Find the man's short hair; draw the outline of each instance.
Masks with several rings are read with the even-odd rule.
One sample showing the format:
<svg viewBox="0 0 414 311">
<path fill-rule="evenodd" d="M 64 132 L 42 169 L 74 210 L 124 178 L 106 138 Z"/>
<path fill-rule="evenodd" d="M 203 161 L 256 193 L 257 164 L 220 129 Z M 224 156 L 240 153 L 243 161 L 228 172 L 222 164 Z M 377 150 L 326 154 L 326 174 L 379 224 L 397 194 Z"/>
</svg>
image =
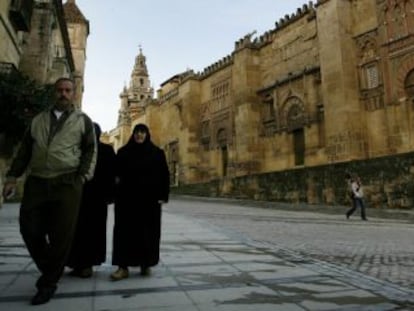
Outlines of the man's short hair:
<svg viewBox="0 0 414 311">
<path fill-rule="evenodd" d="M 61 77 L 57 79 L 54 85 L 56 88 L 57 84 L 58 84 L 63 81 L 67 81 L 71 82 L 75 90 L 76 86 L 75 80 L 71 79 L 73 78 L 65 77 Z"/>
</svg>

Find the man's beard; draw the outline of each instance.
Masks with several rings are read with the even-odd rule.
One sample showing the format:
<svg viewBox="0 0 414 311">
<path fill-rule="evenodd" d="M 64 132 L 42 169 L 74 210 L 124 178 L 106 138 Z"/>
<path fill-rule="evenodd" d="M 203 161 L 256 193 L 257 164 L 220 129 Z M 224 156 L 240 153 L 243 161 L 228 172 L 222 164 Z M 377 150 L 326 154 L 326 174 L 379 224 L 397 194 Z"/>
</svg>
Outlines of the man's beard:
<svg viewBox="0 0 414 311">
<path fill-rule="evenodd" d="M 70 100 L 61 98 L 56 101 L 55 106 L 58 110 L 62 111 L 67 110 L 70 106 L 70 102 L 71 104 Z"/>
</svg>

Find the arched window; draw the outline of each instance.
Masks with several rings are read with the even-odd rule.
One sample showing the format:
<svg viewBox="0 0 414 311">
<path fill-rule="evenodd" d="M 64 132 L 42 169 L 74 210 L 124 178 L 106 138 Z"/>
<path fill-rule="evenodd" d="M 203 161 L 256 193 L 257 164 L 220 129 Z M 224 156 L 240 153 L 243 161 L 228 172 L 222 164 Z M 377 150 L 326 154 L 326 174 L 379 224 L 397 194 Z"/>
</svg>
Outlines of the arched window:
<svg viewBox="0 0 414 311">
<path fill-rule="evenodd" d="M 410 101 L 411 100 L 413 103 L 414 99 L 414 69 L 410 71 L 406 77 L 404 84 L 405 91 Z"/>
</svg>

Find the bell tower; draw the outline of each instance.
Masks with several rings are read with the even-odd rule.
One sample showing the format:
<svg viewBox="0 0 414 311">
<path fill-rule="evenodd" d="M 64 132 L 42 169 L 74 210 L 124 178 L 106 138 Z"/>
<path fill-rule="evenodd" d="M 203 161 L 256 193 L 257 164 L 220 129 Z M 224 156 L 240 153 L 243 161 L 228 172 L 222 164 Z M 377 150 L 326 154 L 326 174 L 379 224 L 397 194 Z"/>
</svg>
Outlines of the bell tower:
<svg viewBox="0 0 414 311">
<path fill-rule="evenodd" d="M 131 78 L 128 86 L 125 85 L 120 95 L 121 105 L 118 115 L 118 126 L 119 132 L 118 145 L 122 145 L 126 143 L 130 135 L 133 122 L 136 118 L 138 116 L 145 112 L 145 108 L 153 101 L 154 90 L 150 82 L 146 62 L 146 58 L 142 52 L 141 45 L 139 48 L 139 53 L 136 57 L 134 66 L 131 74 Z"/>
<path fill-rule="evenodd" d="M 138 104 L 141 106 L 145 106 L 145 102 L 153 99 L 154 89 L 151 87 L 147 68 L 146 61 L 146 57 L 143 55 L 141 45 L 139 48 L 139 54 L 136 56 L 133 70 L 131 74 L 131 78 L 128 93 L 128 98 L 131 103 Z"/>
</svg>

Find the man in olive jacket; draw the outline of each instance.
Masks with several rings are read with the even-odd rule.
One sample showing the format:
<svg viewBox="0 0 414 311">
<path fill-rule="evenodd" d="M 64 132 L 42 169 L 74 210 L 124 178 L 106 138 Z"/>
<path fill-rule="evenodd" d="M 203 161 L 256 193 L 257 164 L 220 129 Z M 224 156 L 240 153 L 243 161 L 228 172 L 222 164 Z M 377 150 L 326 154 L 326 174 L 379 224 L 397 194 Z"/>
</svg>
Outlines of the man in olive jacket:
<svg viewBox="0 0 414 311">
<path fill-rule="evenodd" d="M 54 294 L 63 271 L 73 238 L 84 181 L 92 178 L 96 161 L 96 142 L 93 124 L 88 115 L 74 108 L 75 85 L 74 81 L 68 78 L 59 78 L 55 84 L 55 101 L 51 109 L 42 112 L 35 116 L 26 132 L 18 152 L 6 176 L 6 181 L 2 193 L 6 197 L 15 190 L 17 178 L 27 171 L 27 178 L 25 183 L 19 218 L 21 234 L 29 252 L 41 273 L 36 285 L 38 291 L 31 301 L 33 305 L 43 304 L 49 301 Z"/>
</svg>

